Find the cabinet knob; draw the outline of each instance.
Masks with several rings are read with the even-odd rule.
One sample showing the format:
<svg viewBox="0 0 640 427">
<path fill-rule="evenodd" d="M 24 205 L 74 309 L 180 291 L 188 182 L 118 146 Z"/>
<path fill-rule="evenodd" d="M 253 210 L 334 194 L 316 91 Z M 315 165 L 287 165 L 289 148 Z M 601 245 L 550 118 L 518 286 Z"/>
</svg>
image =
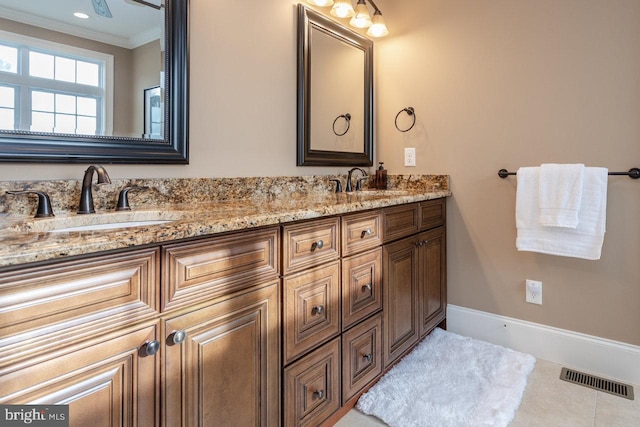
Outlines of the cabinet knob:
<svg viewBox="0 0 640 427">
<path fill-rule="evenodd" d="M 171 333 L 168 338 L 168 343 L 171 345 L 175 345 L 180 344 L 186 340 L 187 334 L 186 332 L 182 330 L 178 330 Z"/>
<path fill-rule="evenodd" d="M 142 357 L 155 355 L 159 350 L 160 348 L 160 342 L 157 340 L 152 340 L 144 343 L 141 347 L 139 352 Z"/>
<path fill-rule="evenodd" d="M 325 394 L 324 390 L 315 390 L 313 394 L 315 397 L 316 395 L 318 399 L 323 399 Z"/>
<path fill-rule="evenodd" d="M 312 311 L 313 312 L 319 315 L 322 315 L 324 312 L 324 307 L 323 305 L 319 305 L 317 306 L 313 306 Z"/>
<path fill-rule="evenodd" d="M 370 283 L 362 286 L 362 290 L 363 292 L 367 291 L 372 292 L 372 284 Z"/>
<path fill-rule="evenodd" d="M 372 232 L 370 228 L 366 228 L 368 229 L 362 231 L 361 234 L 361 238 L 363 238 L 372 234 Z"/>
<path fill-rule="evenodd" d="M 313 243 L 311 247 L 311 251 L 313 251 L 317 249 L 322 249 L 324 245 L 324 243 L 322 240 L 318 240 L 318 241 Z"/>
<path fill-rule="evenodd" d="M 370 353 L 368 354 L 362 354 L 362 357 L 368 361 L 366 362 L 371 362 L 372 360 L 372 354 Z"/>
</svg>

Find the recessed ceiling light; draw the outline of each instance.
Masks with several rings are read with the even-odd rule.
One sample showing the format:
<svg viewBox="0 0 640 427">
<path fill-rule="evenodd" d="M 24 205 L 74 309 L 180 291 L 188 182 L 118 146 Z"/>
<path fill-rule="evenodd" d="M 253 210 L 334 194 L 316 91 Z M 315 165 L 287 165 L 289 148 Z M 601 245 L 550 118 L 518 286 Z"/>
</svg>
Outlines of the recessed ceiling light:
<svg viewBox="0 0 640 427">
<path fill-rule="evenodd" d="M 81 12 L 75 12 L 73 15 L 78 18 L 83 19 L 87 19 L 90 17 L 86 14 Z"/>
</svg>

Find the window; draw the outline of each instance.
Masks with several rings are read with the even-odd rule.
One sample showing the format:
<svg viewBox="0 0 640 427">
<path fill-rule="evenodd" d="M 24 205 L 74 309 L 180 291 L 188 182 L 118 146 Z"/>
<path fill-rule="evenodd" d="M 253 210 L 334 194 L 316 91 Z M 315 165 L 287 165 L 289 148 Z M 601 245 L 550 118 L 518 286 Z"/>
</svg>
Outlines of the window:
<svg viewBox="0 0 640 427">
<path fill-rule="evenodd" d="M 110 133 L 112 126 L 112 105 L 113 57 L 109 55 L 33 38 L 0 31 L 0 129 L 13 129 L 37 132 L 94 135 L 102 135 Z"/>
</svg>

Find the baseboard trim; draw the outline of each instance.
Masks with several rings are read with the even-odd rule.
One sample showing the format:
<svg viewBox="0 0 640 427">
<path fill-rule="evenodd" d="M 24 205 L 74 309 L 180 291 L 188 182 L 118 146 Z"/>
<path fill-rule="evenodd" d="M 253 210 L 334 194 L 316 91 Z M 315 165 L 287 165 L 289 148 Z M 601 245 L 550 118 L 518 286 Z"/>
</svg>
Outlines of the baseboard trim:
<svg viewBox="0 0 640 427">
<path fill-rule="evenodd" d="M 462 335 L 482 340 L 530 354 L 540 359 L 630 383 L 640 385 L 640 347 L 633 345 L 557 328 L 449 304 L 447 310 L 447 330 Z"/>
</svg>

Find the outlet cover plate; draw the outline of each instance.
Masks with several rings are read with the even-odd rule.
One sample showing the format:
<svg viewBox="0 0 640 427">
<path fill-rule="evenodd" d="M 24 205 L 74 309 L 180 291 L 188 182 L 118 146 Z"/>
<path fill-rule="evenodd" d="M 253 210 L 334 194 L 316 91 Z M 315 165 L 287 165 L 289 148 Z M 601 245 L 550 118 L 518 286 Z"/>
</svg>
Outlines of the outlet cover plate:
<svg viewBox="0 0 640 427">
<path fill-rule="evenodd" d="M 414 148 L 405 148 L 404 151 L 404 165 L 407 166 L 415 167 L 416 165 L 416 149 Z"/>
<path fill-rule="evenodd" d="M 526 302 L 534 304 L 542 305 L 542 282 L 533 280 L 526 279 Z"/>
</svg>

